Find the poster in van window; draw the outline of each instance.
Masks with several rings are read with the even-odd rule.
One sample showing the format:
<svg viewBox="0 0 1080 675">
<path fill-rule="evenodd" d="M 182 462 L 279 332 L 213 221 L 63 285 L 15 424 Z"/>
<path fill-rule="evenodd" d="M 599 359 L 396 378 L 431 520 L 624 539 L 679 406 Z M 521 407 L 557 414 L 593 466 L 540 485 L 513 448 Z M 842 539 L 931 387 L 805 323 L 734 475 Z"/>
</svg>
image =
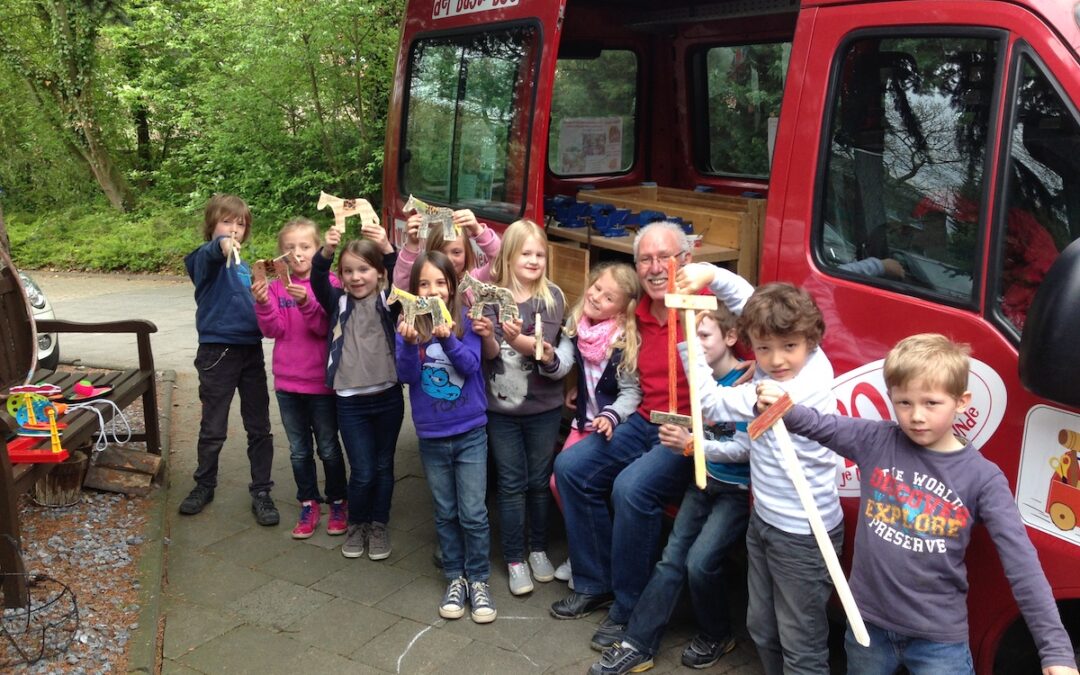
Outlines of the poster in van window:
<svg viewBox="0 0 1080 675">
<path fill-rule="evenodd" d="M 564 175 L 598 174 L 619 171 L 622 167 L 622 117 L 615 116 L 594 118 L 564 118 L 560 125 L 557 146 L 558 165 L 557 174 Z"/>
<path fill-rule="evenodd" d="M 1080 544 L 1080 468 L 1077 464 L 1077 455 L 1080 450 L 1080 415 L 1045 405 L 1031 407 L 1026 417 L 1017 479 L 1016 502 L 1022 518 L 1027 525 L 1074 544 Z"/>
<path fill-rule="evenodd" d="M 433 19 L 441 19 L 466 14 L 495 10 L 518 5 L 520 0 L 433 0 Z"/>
<path fill-rule="evenodd" d="M 969 407 L 954 419 L 953 429 L 954 434 L 969 441 L 978 449 L 995 433 L 1003 418 L 1007 402 L 1007 392 L 1001 377 L 987 364 L 972 357 L 968 385 L 973 397 Z M 883 359 L 862 366 L 834 378 L 833 387 L 839 414 L 874 420 L 894 420 L 895 416 L 884 380 L 882 368 L 884 363 Z M 837 482 L 841 497 L 859 497 L 861 475 L 858 467 L 837 454 Z"/>
</svg>

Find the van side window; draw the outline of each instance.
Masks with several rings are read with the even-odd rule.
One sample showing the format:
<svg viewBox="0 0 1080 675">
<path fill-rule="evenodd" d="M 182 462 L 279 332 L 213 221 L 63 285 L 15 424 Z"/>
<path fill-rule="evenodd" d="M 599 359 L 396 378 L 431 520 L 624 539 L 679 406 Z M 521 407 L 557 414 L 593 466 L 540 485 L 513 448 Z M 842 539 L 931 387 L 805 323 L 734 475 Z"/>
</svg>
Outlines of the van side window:
<svg viewBox="0 0 1080 675">
<path fill-rule="evenodd" d="M 1005 178 L 1005 227 L 996 286 L 996 303 L 1002 314 L 1018 331 L 1022 332 L 1029 307 L 1039 285 L 1060 251 L 1080 235 L 1080 127 L 1074 114 L 1063 101 L 1043 71 L 1025 54 L 1022 59 L 1015 95 L 1010 150 Z"/>
<path fill-rule="evenodd" d="M 707 50 L 704 55 L 706 101 L 705 124 L 707 131 L 701 138 L 708 147 L 701 150 L 702 173 L 753 178 L 769 178 L 771 157 L 791 47 L 791 42 L 779 42 L 716 47 Z"/>
<path fill-rule="evenodd" d="M 410 51 L 407 107 L 405 112 L 401 178 L 402 193 L 411 193 L 426 201 L 468 208 L 497 219 L 512 220 L 523 212 L 527 171 L 527 146 L 539 56 L 538 31 L 530 25 L 475 34 L 428 38 L 415 41 Z"/>
<path fill-rule="evenodd" d="M 834 86 L 824 181 L 814 233 L 816 256 L 821 267 L 843 275 L 890 281 L 911 292 L 962 305 L 973 305 L 985 189 L 984 171 L 992 113 L 992 95 L 997 77 L 998 39 L 935 35 L 900 38 L 863 38 L 848 42 Z"/>
<path fill-rule="evenodd" d="M 632 168 L 635 156 L 637 87 L 638 65 L 636 55 L 629 50 L 603 50 L 587 57 L 560 57 L 557 62 L 552 97 L 548 149 L 548 167 L 553 174 L 564 177 L 568 176 L 622 173 Z"/>
</svg>

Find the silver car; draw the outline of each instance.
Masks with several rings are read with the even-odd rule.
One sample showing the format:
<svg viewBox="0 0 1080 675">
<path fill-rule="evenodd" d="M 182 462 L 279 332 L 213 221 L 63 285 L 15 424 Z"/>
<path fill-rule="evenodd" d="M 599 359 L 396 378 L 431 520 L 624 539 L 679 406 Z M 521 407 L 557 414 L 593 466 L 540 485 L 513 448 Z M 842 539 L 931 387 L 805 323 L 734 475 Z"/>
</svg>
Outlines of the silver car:
<svg viewBox="0 0 1080 675">
<path fill-rule="evenodd" d="M 41 289 L 26 272 L 19 271 L 26 294 L 32 307 L 35 320 L 54 319 L 55 314 L 47 298 Z M 59 364 L 59 346 L 57 333 L 47 334 L 39 332 L 37 336 L 38 346 L 38 367 L 53 370 Z"/>
</svg>

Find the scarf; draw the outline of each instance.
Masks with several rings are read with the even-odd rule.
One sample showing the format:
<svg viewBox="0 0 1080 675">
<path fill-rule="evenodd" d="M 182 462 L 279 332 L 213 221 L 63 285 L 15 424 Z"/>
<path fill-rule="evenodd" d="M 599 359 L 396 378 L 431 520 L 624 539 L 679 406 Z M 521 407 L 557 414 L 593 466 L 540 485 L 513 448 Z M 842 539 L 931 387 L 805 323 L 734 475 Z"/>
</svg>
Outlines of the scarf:
<svg viewBox="0 0 1080 675">
<path fill-rule="evenodd" d="M 595 364 L 601 363 L 608 358 L 608 349 L 611 344 L 622 332 L 619 325 L 614 317 L 604 321 L 594 324 L 590 319 L 583 315 L 578 322 L 577 333 L 577 345 L 582 358 L 587 362 Z"/>
</svg>

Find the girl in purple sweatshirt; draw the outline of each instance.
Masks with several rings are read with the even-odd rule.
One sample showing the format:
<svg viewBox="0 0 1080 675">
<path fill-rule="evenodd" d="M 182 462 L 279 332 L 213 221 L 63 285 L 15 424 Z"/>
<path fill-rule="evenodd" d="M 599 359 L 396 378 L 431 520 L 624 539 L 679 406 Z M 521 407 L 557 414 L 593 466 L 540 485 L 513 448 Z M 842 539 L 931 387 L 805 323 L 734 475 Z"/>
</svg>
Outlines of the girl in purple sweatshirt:
<svg viewBox="0 0 1080 675">
<path fill-rule="evenodd" d="M 430 316 L 418 316 L 414 325 L 399 323 L 397 342 L 397 371 L 401 382 L 407 384 L 419 449 L 434 503 L 436 528 L 442 554 L 442 566 L 448 584 L 438 610 L 444 619 L 460 619 L 469 605 L 475 623 L 494 622 L 497 613 L 488 588 L 490 533 L 485 501 L 487 480 L 487 400 L 481 365 L 481 339 L 458 301 L 457 280 L 451 260 L 439 251 L 421 253 L 411 272 L 409 292 L 422 297 L 438 297 L 445 303 L 456 322 L 433 326 Z"/>
<path fill-rule="evenodd" d="M 257 322 L 263 335 L 274 340 L 272 368 L 276 398 L 290 447 L 290 459 L 301 509 L 298 522 L 292 532 L 294 538 L 303 539 L 313 535 L 321 518 L 321 505 L 324 500 L 319 491 L 314 454 L 316 448 L 325 473 L 325 501 L 331 505 L 327 533 L 333 535 L 345 534 L 346 528 L 346 502 L 345 465 L 339 441 L 334 392 L 325 385 L 324 378 L 327 348 L 328 317 L 312 293 L 310 276 L 313 257 L 321 244 L 317 225 L 306 218 L 294 218 L 284 225 L 278 235 L 278 251 L 288 255 L 289 272 L 287 280 L 255 280 L 252 285 Z M 339 285 L 335 276 L 332 283 Z"/>
</svg>

